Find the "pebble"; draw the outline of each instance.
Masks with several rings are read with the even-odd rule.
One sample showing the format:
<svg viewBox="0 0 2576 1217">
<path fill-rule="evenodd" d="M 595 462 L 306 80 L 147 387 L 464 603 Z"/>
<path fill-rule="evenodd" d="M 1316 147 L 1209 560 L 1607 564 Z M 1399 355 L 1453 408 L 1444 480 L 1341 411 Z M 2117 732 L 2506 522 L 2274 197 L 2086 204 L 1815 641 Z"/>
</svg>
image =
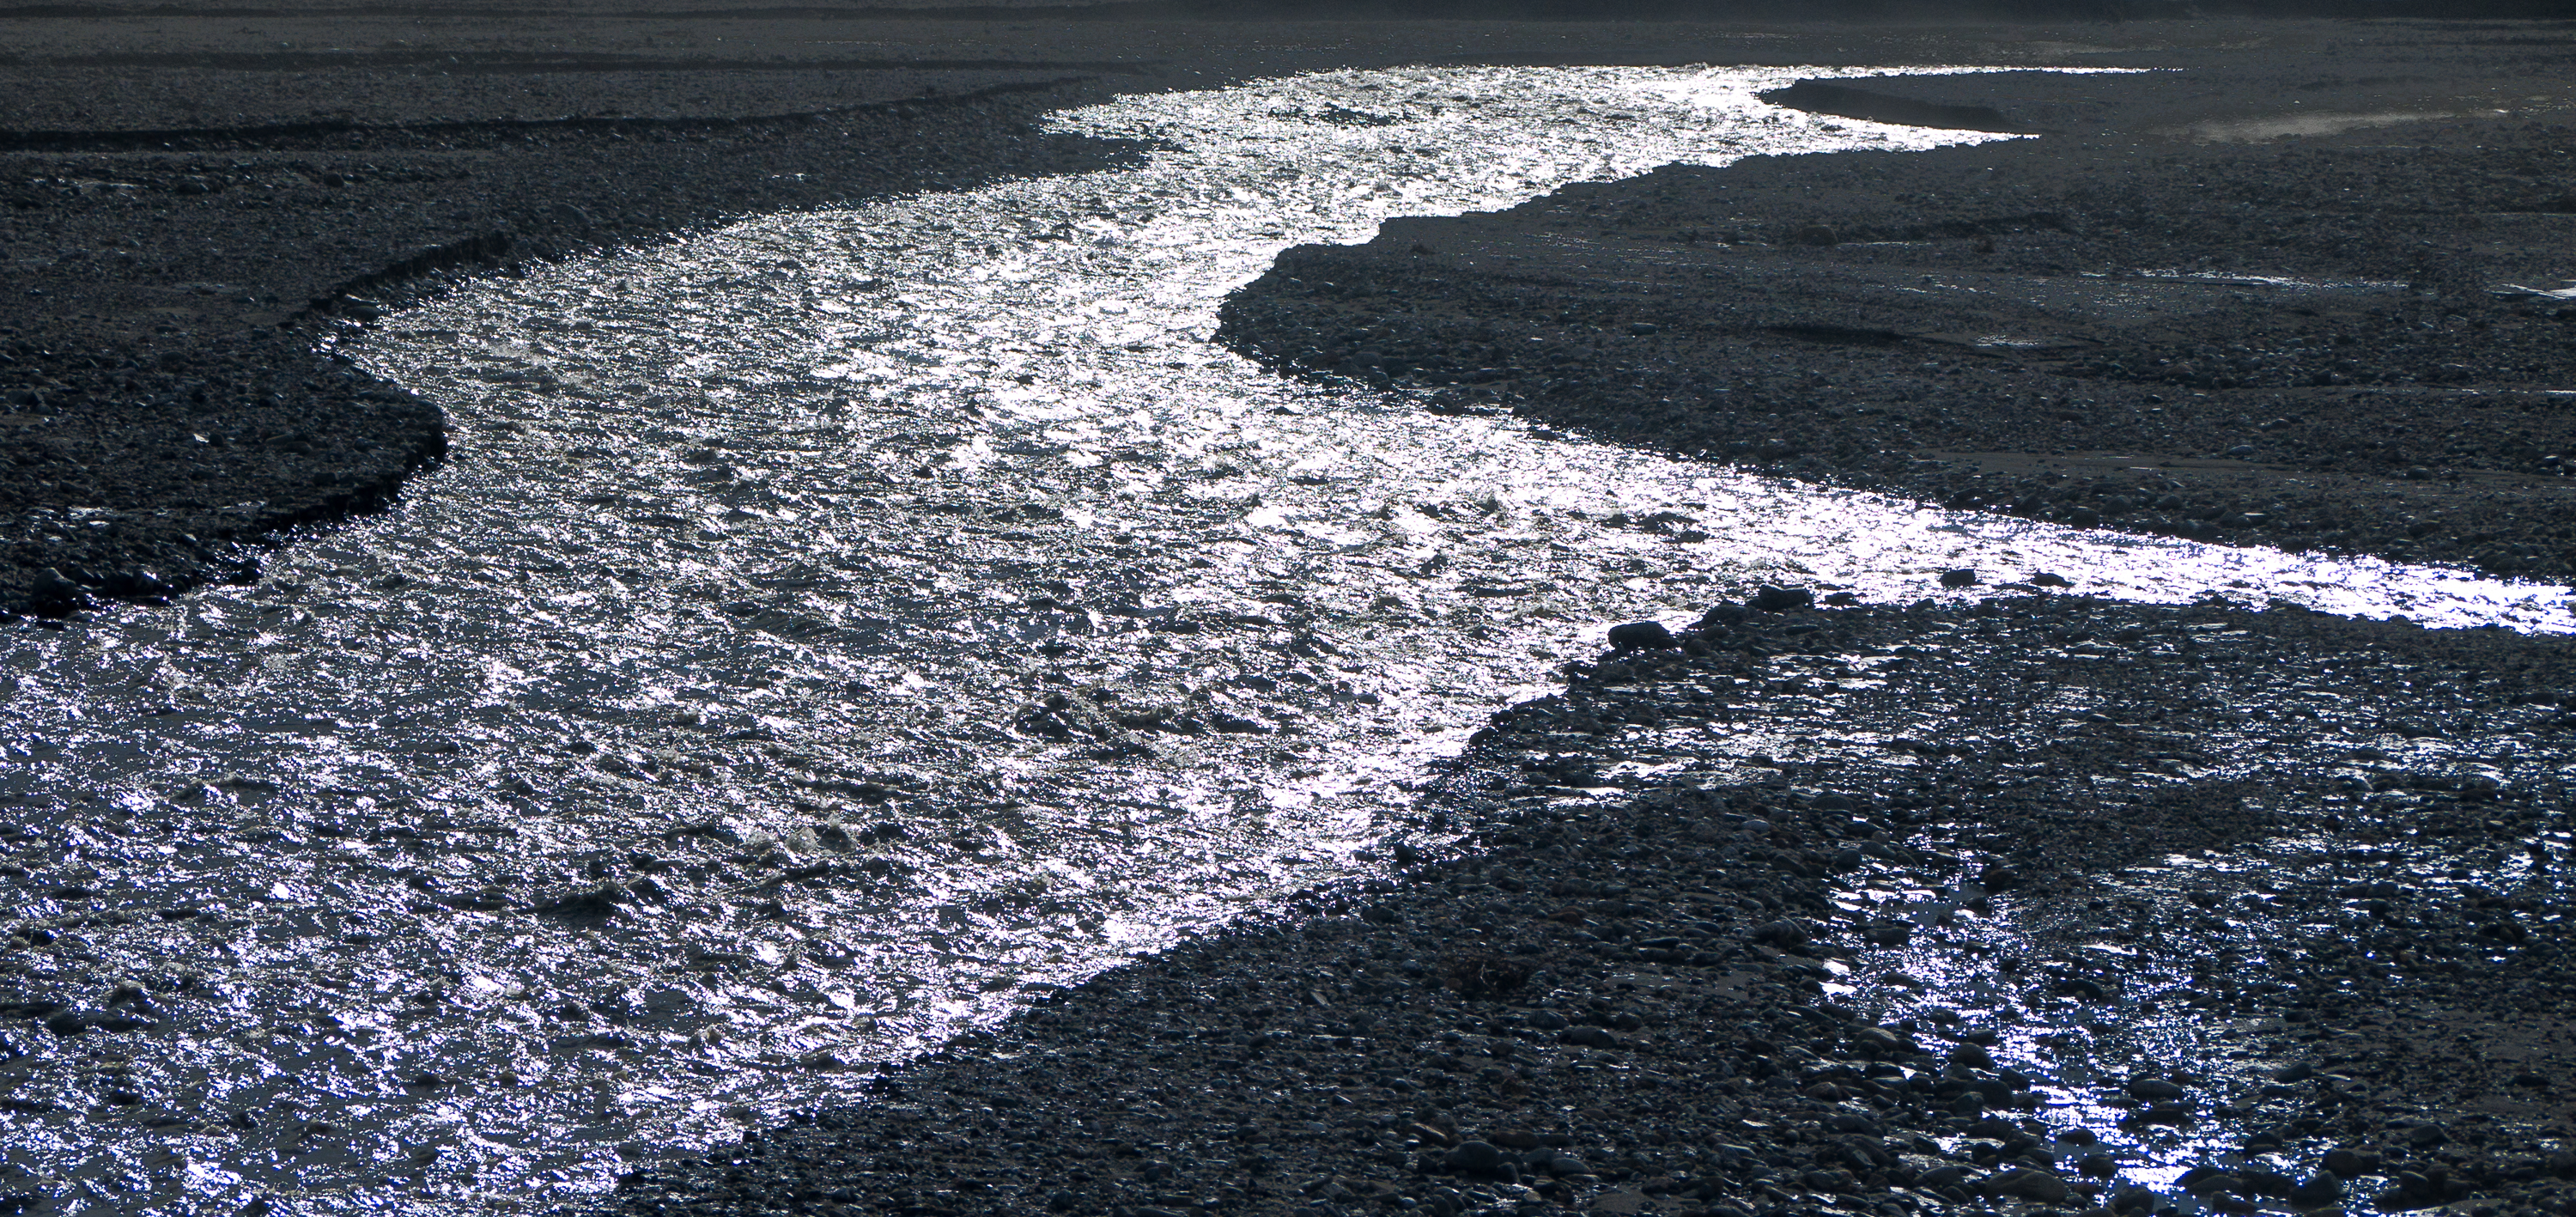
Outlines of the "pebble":
<svg viewBox="0 0 2576 1217">
<path fill-rule="evenodd" d="M 1963 588 L 1979 584 L 1980 576 L 1974 569 L 1958 568 L 1942 572 L 1939 577 L 1939 583 L 1946 588 Z"/>
</svg>

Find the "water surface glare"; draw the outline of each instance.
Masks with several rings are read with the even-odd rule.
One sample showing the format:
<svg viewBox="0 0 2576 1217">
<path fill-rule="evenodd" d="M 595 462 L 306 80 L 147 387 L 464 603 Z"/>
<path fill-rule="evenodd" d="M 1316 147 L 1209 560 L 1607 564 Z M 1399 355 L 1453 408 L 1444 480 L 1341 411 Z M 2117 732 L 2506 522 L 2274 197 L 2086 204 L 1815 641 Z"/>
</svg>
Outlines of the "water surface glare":
<svg viewBox="0 0 2576 1217">
<path fill-rule="evenodd" d="M 698 240 L 475 286 L 347 339 L 353 355 L 450 408 L 460 451 L 397 511 L 297 543 L 255 588 L 221 588 L 11 641 L 0 790 L 19 804 L 17 987 L 130 1023 L 125 1031 L 28 1036 L 1 1142 L 11 1164 L 124 1207 L 280 1193 L 316 1207 L 489 1208 L 602 1188 L 626 1169 L 849 1090 L 847 1067 L 898 1055 L 1287 890 L 1363 871 L 1390 834 L 1421 834 L 1406 783 L 1617 620 L 1679 622 L 1758 581 L 1795 579 L 1882 600 L 1923 597 L 1942 568 L 2055 572 L 2096 593 L 2171 603 L 2209 591 L 2437 623 L 2569 630 L 2565 592 L 2438 571 L 2091 533 L 1767 481 L 1636 452 L 1543 439 L 1510 419 L 1432 416 L 1399 399 L 1297 387 L 1209 343 L 1219 301 L 1293 242 L 1364 240 L 1382 218 L 1505 206 L 1572 182 L 1760 153 L 1915 148 L 1997 137 L 1814 118 L 1753 96 L 1827 69 L 1430 69 L 1345 73 L 1122 101 L 1060 116 L 1065 130 L 1154 141 L 1142 168 L 753 221 Z"/>
</svg>

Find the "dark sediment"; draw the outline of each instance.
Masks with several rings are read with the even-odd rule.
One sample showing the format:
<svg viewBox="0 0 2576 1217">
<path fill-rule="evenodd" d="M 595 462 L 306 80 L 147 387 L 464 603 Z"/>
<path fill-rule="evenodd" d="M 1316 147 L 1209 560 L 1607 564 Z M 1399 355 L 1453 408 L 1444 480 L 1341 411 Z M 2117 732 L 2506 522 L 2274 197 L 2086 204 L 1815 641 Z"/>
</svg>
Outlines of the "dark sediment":
<svg viewBox="0 0 2576 1217">
<path fill-rule="evenodd" d="M 2017 111 L 2008 121 L 1959 125 L 2062 131 L 2038 138 L 1930 151 L 1752 159 L 1721 168 L 1675 167 L 1625 182 L 1580 185 L 1503 213 L 1390 223 L 1366 246 L 1297 248 L 1227 305 L 1224 340 L 1287 371 L 1438 391 L 1435 408 L 1508 410 L 1551 424 L 1799 477 L 1997 512 L 2210 540 L 2467 564 L 2492 574 L 2558 579 L 2576 570 L 2576 503 L 2563 474 L 2576 460 L 2576 300 L 2515 290 L 2561 287 L 2576 226 L 2576 128 L 2500 118 L 2404 122 L 2289 141 L 2237 142 L 2226 121 L 2183 122 L 2172 106 L 2211 87 L 2197 79 L 1954 77 L 1805 87 L 1804 102 L 1830 113 Z"/>
<path fill-rule="evenodd" d="M 633 1213 L 792 1210 L 875 1213 L 1930 1212 L 1984 1204 L 2003 1211 L 2367 1208 L 2566 1212 L 2564 997 L 2576 976 L 2552 926 L 2569 906 L 2563 871 L 2536 869 L 2503 888 L 2445 879 L 2447 860 L 2535 847 L 2563 859 L 2566 643 L 2210 606 L 2168 610 L 2026 594 L 1976 608 L 1718 613 L 1670 650 L 1616 652 L 1572 668 L 1565 693 L 1506 711 L 1425 804 L 1433 818 L 1478 823 L 1459 857 L 1420 862 L 1392 843 L 1395 877 L 1292 900 L 1283 922 L 1230 929 L 1044 1001 L 1008 1026 L 866 1080 L 867 1101 L 806 1116 L 707 1158 L 637 1173 L 614 1206 Z M 2067 1096 L 2190 1174 L 2187 1189 L 2108 1181 L 2096 1167 L 2139 1164 L 2139 1150 L 2091 1142 Z M 2300 864 L 2231 874 L 2129 871 L 2190 850 L 2229 854 L 2292 838 Z M 1693 739 L 1709 731 L 1775 733 L 1781 753 L 1749 766 L 1717 761 Z M 2182 1056 L 2144 1030 L 2161 1019 L 2208 1025 L 2240 1058 Z M 1903 916 L 1869 897 L 1919 887 L 1933 903 Z M 2527 749 L 2501 772 L 2464 763 L 2510 740 Z M 1997 996 L 1965 1004 L 1956 974 L 1959 970 L 1985 977 Z M 2280 946 L 2318 920 L 2353 930 Z M 2410 736 L 2447 741 L 2448 751 L 2406 754 Z"/>
</svg>

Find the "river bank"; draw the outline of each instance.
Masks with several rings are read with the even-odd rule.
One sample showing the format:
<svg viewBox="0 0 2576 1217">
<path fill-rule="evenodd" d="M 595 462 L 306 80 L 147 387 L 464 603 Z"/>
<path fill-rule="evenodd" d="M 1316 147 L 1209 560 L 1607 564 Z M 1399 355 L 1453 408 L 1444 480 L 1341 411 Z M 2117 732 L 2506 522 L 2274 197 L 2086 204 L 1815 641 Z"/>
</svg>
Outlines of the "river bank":
<svg viewBox="0 0 2576 1217">
<path fill-rule="evenodd" d="M 2569 1185 L 2565 917 L 2565 642 L 2206 606 L 2163 610 L 2036 594 L 1960 609 L 1715 611 L 1673 651 L 1614 652 L 1573 668 L 1565 693 L 1508 709 L 1422 801 L 1432 820 L 1475 824 L 1453 857 L 1415 861 L 1397 844 L 1391 877 L 1290 900 L 1273 920 L 1231 928 L 1041 1002 L 1014 1023 L 865 1079 L 866 1101 L 816 1111 L 719 1154 L 630 1176 L 613 1211 L 895 1213 L 1795 1213 L 2300 1211 L 2567 1212 Z M 1735 766 L 1692 742 L 1710 732 L 1776 738 L 1777 753 Z"/>
<path fill-rule="evenodd" d="M 2543 86 L 2518 111 L 2374 107 L 2316 57 L 2169 74 L 1917 78 L 1782 91 L 1792 103 L 2046 135 L 2010 142 L 1916 152 L 1765 158 L 1573 188 L 1501 213 L 1391 223 L 1367 246 L 1299 248 L 1227 305 L 1226 341 L 1285 371 L 1435 392 L 1435 409 L 1507 409 L 1548 425 L 1832 484 L 2053 521 L 2225 542 L 2463 564 L 2490 574 L 2556 580 L 2576 569 L 2576 496 L 2566 492 L 2576 301 L 2562 294 L 2576 222 L 2576 176 L 2563 91 Z M 2213 97 L 2271 91 L 2292 99 L 2287 118 L 2214 117 Z"/>
</svg>

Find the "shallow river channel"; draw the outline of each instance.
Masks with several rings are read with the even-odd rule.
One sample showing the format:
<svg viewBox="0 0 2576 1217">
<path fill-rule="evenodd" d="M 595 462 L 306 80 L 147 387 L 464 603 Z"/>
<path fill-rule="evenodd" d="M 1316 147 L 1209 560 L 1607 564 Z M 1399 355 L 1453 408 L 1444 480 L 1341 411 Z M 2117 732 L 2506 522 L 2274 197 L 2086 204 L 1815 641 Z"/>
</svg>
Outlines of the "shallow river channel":
<svg viewBox="0 0 2576 1217">
<path fill-rule="evenodd" d="M 344 337 L 348 352 L 450 410 L 458 453 L 389 513 L 298 541 L 261 580 L 7 639 L 0 720 L 8 879 L 31 926 L 9 986 L 100 1016 L 76 1037 L 11 1022 L 0 1146 L 14 1172 L 121 1210 L 232 1212 L 255 1193 L 320 1210 L 466 1211 L 543 1204 L 849 1089 L 853 1074 L 1288 891 L 1368 870 L 1389 838 L 1440 839 L 1410 811 L 1409 783 L 1500 706 L 1545 691 L 1552 667 L 1597 651 L 1605 625 L 1652 616 L 1678 626 L 1758 583 L 1790 580 L 1881 601 L 1937 596 L 1940 569 L 2057 573 L 2087 592 L 2165 603 L 2222 594 L 2440 624 L 2570 630 L 2565 591 L 2443 572 L 2068 530 L 1751 478 L 1372 394 L 1286 383 L 1209 342 L 1220 300 L 1295 242 L 1366 240 L 1382 218 L 1503 207 L 1573 182 L 1765 153 L 1920 147 L 1996 137 L 1819 119 L 1753 97 L 1818 69 L 1477 69 L 1348 73 L 1129 100 L 1059 116 L 1066 131 L 1148 141 L 1140 168 L 748 222 L 690 242 L 479 284 Z"/>
</svg>

